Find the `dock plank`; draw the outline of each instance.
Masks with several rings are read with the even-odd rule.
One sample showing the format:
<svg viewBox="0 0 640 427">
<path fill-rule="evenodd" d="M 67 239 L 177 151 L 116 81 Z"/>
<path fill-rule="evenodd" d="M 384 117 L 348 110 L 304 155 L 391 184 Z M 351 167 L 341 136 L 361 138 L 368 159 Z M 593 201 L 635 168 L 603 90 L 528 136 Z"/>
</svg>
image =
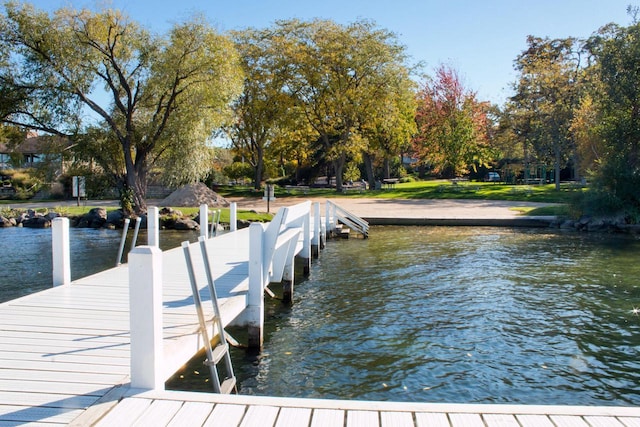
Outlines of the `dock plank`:
<svg viewBox="0 0 640 427">
<path fill-rule="evenodd" d="M 276 424 L 276 427 L 291 427 L 308 426 L 311 418 L 312 409 L 308 408 L 282 408 L 279 413 Z"/>
<path fill-rule="evenodd" d="M 392 412 L 382 411 L 380 414 L 381 427 L 414 427 L 413 415 L 408 412 Z"/>
<path fill-rule="evenodd" d="M 98 421 L 94 426 L 98 427 L 129 426 L 136 422 L 140 417 L 151 405 L 152 401 L 146 399 L 128 398 L 119 403 L 114 409 L 107 413 L 105 417 Z"/>
<path fill-rule="evenodd" d="M 212 409 L 212 405 L 199 402 L 185 402 L 177 413 L 167 425 L 169 427 L 196 426 L 202 426 L 207 418 L 210 414 Z M 227 425 L 225 424 L 217 424 L 220 425 Z"/>
<path fill-rule="evenodd" d="M 416 427 L 449 427 L 450 425 L 449 421 L 446 414 L 444 413 L 420 412 L 415 413 L 416 421 Z"/>
<path fill-rule="evenodd" d="M 239 427 L 269 427 L 274 426 L 279 411 L 279 407 L 258 405 L 256 406 L 250 406 L 247 411 Z"/>
<path fill-rule="evenodd" d="M 336 409 L 317 409 L 313 411 L 311 427 L 343 427 L 345 422 L 345 411 Z"/>
<path fill-rule="evenodd" d="M 132 425 L 136 427 L 155 427 L 168 425 L 183 405 L 182 403 L 177 401 L 156 400 L 147 406 L 145 410 L 136 421 Z"/>
<path fill-rule="evenodd" d="M 202 425 L 206 427 L 229 426 L 238 426 L 243 418 L 247 409 L 245 405 L 227 404 L 216 404 L 206 422 Z"/>
<path fill-rule="evenodd" d="M 379 426 L 379 416 L 378 412 L 371 411 L 357 410 L 349 410 L 347 413 L 347 427 L 375 427 Z"/>
</svg>

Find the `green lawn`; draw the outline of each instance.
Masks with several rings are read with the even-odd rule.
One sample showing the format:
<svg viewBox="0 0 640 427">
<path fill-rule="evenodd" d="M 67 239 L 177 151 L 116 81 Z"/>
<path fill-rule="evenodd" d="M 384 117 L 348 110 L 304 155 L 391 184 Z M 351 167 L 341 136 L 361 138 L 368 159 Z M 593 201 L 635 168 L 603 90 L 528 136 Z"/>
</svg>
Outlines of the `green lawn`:
<svg viewBox="0 0 640 427">
<path fill-rule="evenodd" d="M 393 189 L 370 190 L 362 192 L 352 191 L 345 193 L 338 193 L 333 189 L 310 189 L 306 192 L 299 190 L 287 191 L 283 188 L 277 186 L 275 192 L 276 197 L 333 197 L 403 199 L 468 199 L 491 200 L 525 201 L 555 203 L 568 203 L 574 194 L 582 189 L 571 184 L 563 184 L 558 192 L 553 184 L 543 185 L 509 185 L 497 183 L 473 182 L 461 182 L 454 184 L 447 180 L 431 180 L 397 184 Z M 262 197 L 263 193 L 248 187 L 235 186 L 237 187 L 221 187 L 215 190 L 224 197 L 234 196 L 255 197 Z"/>
</svg>

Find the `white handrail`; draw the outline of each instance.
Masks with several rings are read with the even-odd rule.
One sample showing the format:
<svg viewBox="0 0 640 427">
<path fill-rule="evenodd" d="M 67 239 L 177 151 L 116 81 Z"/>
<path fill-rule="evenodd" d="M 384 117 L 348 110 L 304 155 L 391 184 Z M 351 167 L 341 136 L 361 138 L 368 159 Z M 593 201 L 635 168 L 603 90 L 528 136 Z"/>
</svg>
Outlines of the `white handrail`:
<svg viewBox="0 0 640 427">
<path fill-rule="evenodd" d="M 367 239 L 369 231 L 369 226 L 368 222 L 334 203 L 328 200 L 327 201 L 327 205 L 328 209 L 327 216 L 333 215 L 334 221 L 334 226 L 338 219 L 347 226 L 355 231 L 360 232 Z"/>
</svg>

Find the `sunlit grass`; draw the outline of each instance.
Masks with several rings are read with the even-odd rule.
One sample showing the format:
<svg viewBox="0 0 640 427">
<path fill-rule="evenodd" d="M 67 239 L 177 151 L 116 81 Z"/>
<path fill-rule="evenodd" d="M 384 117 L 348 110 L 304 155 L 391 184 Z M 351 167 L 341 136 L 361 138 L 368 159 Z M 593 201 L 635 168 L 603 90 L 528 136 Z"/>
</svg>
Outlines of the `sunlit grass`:
<svg viewBox="0 0 640 427">
<path fill-rule="evenodd" d="M 524 201 L 554 203 L 568 203 L 573 194 L 582 190 L 570 184 L 562 184 L 560 190 L 556 190 L 554 184 L 540 185 L 512 185 L 497 183 L 473 182 L 459 182 L 454 184 L 448 180 L 431 180 L 395 184 L 394 188 L 384 188 L 379 190 L 357 191 L 351 191 L 344 193 L 339 193 L 334 189 L 321 188 L 317 189 L 311 188 L 307 190 L 288 190 L 276 186 L 275 196 L 280 198 L 289 197 L 330 197 L 404 199 L 463 199 Z M 223 196 L 263 197 L 263 192 L 244 187 L 222 187 L 216 190 Z"/>
</svg>

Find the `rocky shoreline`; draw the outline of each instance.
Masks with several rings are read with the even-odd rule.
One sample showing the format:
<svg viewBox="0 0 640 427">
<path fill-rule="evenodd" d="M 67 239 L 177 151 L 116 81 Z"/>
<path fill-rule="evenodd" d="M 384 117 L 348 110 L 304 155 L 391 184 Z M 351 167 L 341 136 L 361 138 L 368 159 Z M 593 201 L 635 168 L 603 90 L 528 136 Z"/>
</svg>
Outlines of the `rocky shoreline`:
<svg viewBox="0 0 640 427">
<path fill-rule="evenodd" d="M 95 207 L 82 216 L 69 216 L 71 227 L 84 228 L 97 228 L 120 229 L 124 227 L 125 216 L 122 210 L 107 211 L 104 207 Z M 23 212 L 17 210 L 15 216 L 6 216 L 0 215 L 0 228 L 11 227 L 42 228 L 49 228 L 54 218 L 65 216 L 58 212 L 50 211 L 45 213 L 37 212 L 31 208 Z M 199 230 L 199 214 L 193 218 L 182 215 L 181 211 L 170 208 L 162 208 L 159 212 L 160 229 L 187 230 Z M 141 220 L 141 227 L 146 228 L 147 224 L 147 215 L 142 215 Z M 238 221 L 238 227 L 248 226 L 242 221 Z M 223 229 L 226 224 L 219 224 L 219 228 Z M 136 222 L 132 221 L 130 227 L 134 226 Z"/>
</svg>

